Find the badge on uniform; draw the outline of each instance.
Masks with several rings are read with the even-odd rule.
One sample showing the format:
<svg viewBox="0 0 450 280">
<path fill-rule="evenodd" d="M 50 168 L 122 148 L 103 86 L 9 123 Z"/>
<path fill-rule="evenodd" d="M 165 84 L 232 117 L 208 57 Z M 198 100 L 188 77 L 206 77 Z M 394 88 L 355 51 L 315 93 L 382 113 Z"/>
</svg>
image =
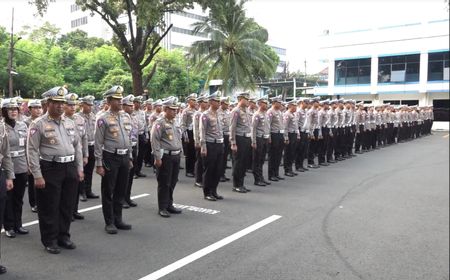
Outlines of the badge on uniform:
<svg viewBox="0 0 450 280">
<path fill-rule="evenodd" d="M 33 136 L 37 131 L 37 129 L 35 128 L 31 128 L 29 134 L 30 132 L 30 136 Z"/>
<path fill-rule="evenodd" d="M 173 139 L 173 135 L 172 134 L 168 134 L 168 138 L 171 142 Z"/>
<path fill-rule="evenodd" d="M 99 119 L 97 122 L 97 125 L 99 128 L 103 126 L 105 122 L 104 121 L 103 119 Z"/>
</svg>

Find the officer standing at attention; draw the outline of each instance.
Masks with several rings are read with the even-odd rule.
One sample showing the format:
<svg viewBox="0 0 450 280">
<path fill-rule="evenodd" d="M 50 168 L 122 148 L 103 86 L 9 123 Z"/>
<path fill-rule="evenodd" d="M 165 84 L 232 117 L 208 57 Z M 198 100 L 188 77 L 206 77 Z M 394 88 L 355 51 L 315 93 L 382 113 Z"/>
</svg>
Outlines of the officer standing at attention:
<svg viewBox="0 0 450 280">
<path fill-rule="evenodd" d="M 295 161 L 295 156 L 297 145 L 300 135 L 298 124 L 298 119 L 295 113 L 297 108 L 296 100 L 291 100 L 288 104 L 288 108 L 284 114 L 284 121 L 283 121 L 285 129 L 284 137 L 286 145 L 284 155 L 284 164 L 285 176 L 293 177 L 299 174 L 293 171 L 293 165 Z"/>
<path fill-rule="evenodd" d="M 193 130 L 193 117 L 196 112 L 196 101 L 197 95 L 194 93 L 187 97 L 187 108 L 183 109 L 182 116 L 181 126 L 183 135 L 184 143 L 185 163 L 186 173 L 186 177 L 194 178 L 194 170 L 196 159 L 195 145 L 194 141 Z"/>
<path fill-rule="evenodd" d="M 253 165 L 254 185 L 259 186 L 264 186 L 272 184 L 265 180 L 263 174 L 263 167 L 266 157 L 268 149 L 270 138 L 270 129 L 268 115 L 267 116 L 268 101 L 267 97 L 263 97 L 257 100 L 259 108 L 254 114 L 252 120 L 252 127 L 251 131 L 252 137 Z"/>
<path fill-rule="evenodd" d="M 297 146 L 296 157 L 295 161 L 296 171 L 300 172 L 304 172 L 310 169 L 304 168 L 304 161 L 307 156 L 308 152 L 309 140 L 309 124 L 305 123 L 310 120 L 307 117 L 307 112 L 309 100 L 310 99 L 304 98 L 299 99 L 296 115 L 297 114 L 298 123 L 300 134 L 300 138 L 299 142 Z"/>
<path fill-rule="evenodd" d="M 251 151 L 251 120 L 247 111 L 248 101 L 250 97 L 248 92 L 243 92 L 237 95 L 238 101 L 238 105 L 231 111 L 230 133 L 231 150 L 234 158 L 233 167 L 233 191 L 241 193 L 248 193 L 250 190 L 244 186 L 244 179 L 247 165 L 248 155 Z"/>
<path fill-rule="evenodd" d="M 132 129 L 131 128 L 130 138 L 132 149 L 133 165 L 129 173 L 127 187 L 125 193 L 124 199 L 122 203 L 123 208 L 136 207 L 138 204 L 131 199 L 131 190 L 134 178 L 136 162 L 138 157 L 140 147 L 139 138 L 139 124 L 138 115 L 133 113 L 134 101 L 135 97 L 130 94 L 122 99 L 122 107 L 125 113 L 126 113 L 130 116 Z"/>
<path fill-rule="evenodd" d="M 181 210 L 173 206 L 173 193 L 178 180 L 180 161 L 180 156 L 182 147 L 180 131 L 175 127 L 175 116 L 179 107 L 175 102 L 173 98 L 169 98 L 161 103 L 164 107 L 164 114 L 154 122 L 151 132 L 151 142 L 155 160 L 154 164 L 157 169 L 158 193 L 158 203 L 159 209 L 158 214 L 162 217 L 168 218 L 173 214 L 181 214 Z"/>
<path fill-rule="evenodd" d="M 28 177 L 27 175 L 28 167 L 26 160 L 25 149 L 27 130 L 26 124 L 22 121 L 18 121 L 19 113 L 19 107 L 14 98 L 9 99 L 4 99 L 2 103 L 2 114 L 9 143 L 10 155 L 13 162 L 15 177 L 13 181 L 14 188 L 7 192 L 7 197 L 4 220 L 3 226 L 4 226 L 6 237 L 13 238 L 18 234 L 28 234 L 28 230 L 22 227 L 22 214 L 23 198 Z"/>
<path fill-rule="evenodd" d="M 279 175 L 279 169 L 281 162 L 285 139 L 284 138 L 285 129 L 283 125 L 283 114 L 281 111 L 281 96 L 271 98 L 272 104 L 272 108 L 268 110 L 269 124 L 271 131 L 269 154 L 269 161 L 268 166 L 269 180 L 273 181 L 284 180 L 284 178 Z"/>
<path fill-rule="evenodd" d="M 220 182 L 225 182 L 231 180 L 225 175 L 227 167 L 228 157 L 231 153 L 229 137 L 230 135 L 230 118 L 229 101 L 229 97 L 222 97 L 221 100 L 221 106 L 219 110 L 218 109 L 219 118 L 221 122 L 223 131 L 224 141 L 224 149 L 221 173 Z"/>
<path fill-rule="evenodd" d="M 30 114 L 30 116 L 24 120 L 28 128 L 30 126 L 31 122 L 35 120 L 42 115 L 42 109 L 41 100 L 35 99 L 34 100 L 30 100 L 28 103 L 28 107 Z M 32 212 L 37 213 L 37 209 L 35 197 L 34 179 L 33 175 L 30 172 L 28 175 L 28 196 L 29 202 L 31 209 Z"/>
<path fill-rule="evenodd" d="M 76 131 L 76 124 L 71 120 L 63 116 L 63 105 L 65 101 L 64 97 L 67 91 L 64 87 L 54 87 L 41 96 L 47 99 L 48 109 L 46 114 L 31 123 L 27 141 L 27 153 L 29 168 L 35 179 L 36 197 L 38 209 L 39 224 L 42 243 L 48 253 L 55 254 L 61 253 L 58 245 L 67 249 L 75 249 L 75 245 L 70 239 L 69 233 L 75 199 L 78 192 L 78 182 L 84 180 L 81 142 Z"/>
<path fill-rule="evenodd" d="M 92 178 L 95 165 L 94 146 L 95 140 L 94 136 L 95 128 L 95 114 L 91 111 L 95 100 L 94 96 L 89 95 L 79 99 L 81 107 L 81 111 L 75 115 L 82 117 L 85 121 L 88 150 L 88 159 L 87 163 L 84 167 L 84 173 L 85 177 L 81 184 L 85 185 L 82 188 L 82 196 L 81 201 L 86 201 L 86 199 L 96 199 L 100 197 L 92 191 Z"/>
<path fill-rule="evenodd" d="M 117 229 L 130 230 L 132 226 L 123 222 L 122 217 L 122 203 L 128 183 L 129 170 L 132 165 L 132 147 L 129 134 L 130 135 L 132 127 L 130 116 L 121 110 L 121 104 L 123 88 L 120 86 L 114 86 L 107 91 L 102 95 L 106 99 L 109 106 L 109 110 L 100 114 L 97 119 L 97 126 L 95 132 L 95 142 L 94 147 L 96 162 L 96 172 L 102 177 L 101 182 L 102 206 L 105 223 L 105 231 L 109 234 L 117 234 Z"/>
<path fill-rule="evenodd" d="M 74 93 L 70 93 L 65 96 L 66 100 L 64 106 L 64 114 L 63 116 L 75 122 L 76 127 L 76 131 L 81 141 L 83 160 L 83 166 L 87 165 L 88 157 L 88 145 L 86 133 L 85 119 L 80 116 L 75 114 L 75 107 L 77 103 L 78 95 Z M 75 202 L 73 210 L 73 219 L 77 219 L 81 220 L 85 217 L 78 212 L 78 206 L 79 202 L 78 195 L 81 195 L 84 201 L 85 195 L 84 184 L 80 180 L 78 187 L 78 194 L 75 198 Z"/>
<path fill-rule="evenodd" d="M 9 142 L 4 123 L 0 121 L 0 166 L 3 168 L 0 171 L 0 225 L 3 224 L 4 209 L 6 204 L 6 192 L 13 188 L 14 170 L 13 164 L 10 155 L 9 146 Z M 3 274 L 7 272 L 7 269 L 2 265 L 0 265 L 0 274 Z M 1 249 L 1 239 L 0 241 L 0 251 Z M 1 251 L 0 253 L 0 261 L 1 259 Z"/>
<path fill-rule="evenodd" d="M 138 145 L 139 147 L 137 157 L 135 161 L 137 166 L 134 166 L 135 171 L 134 169 L 135 179 L 141 177 L 146 177 L 146 175 L 141 172 L 146 151 L 146 144 L 148 140 L 147 138 L 148 134 L 148 129 L 146 117 L 145 112 L 141 110 L 141 106 L 143 102 L 143 96 L 136 96 L 133 100 L 134 105 L 134 109 L 133 113 L 138 121 L 139 132 L 139 141 Z"/>
<path fill-rule="evenodd" d="M 224 140 L 222 126 L 218 111 L 220 104 L 221 92 L 217 91 L 207 97 L 210 105 L 208 110 L 203 113 L 200 117 L 199 129 L 200 135 L 201 155 L 204 159 L 203 187 L 204 197 L 206 200 L 213 201 L 224 199 L 217 192 L 217 188 L 220 179 L 223 161 L 224 146 L 223 145 Z"/>
<path fill-rule="evenodd" d="M 208 104 L 207 99 L 203 96 L 199 96 L 197 99 L 199 106 L 199 110 L 193 114 L 193 135 L 196 152 L 195 173 L 195 182 L 194 186 L 201 188 L 203 188 L 203 178 L 204 166 L 203 159 L 201 156 L 201 150 L 200 152 L 201 147 L 199 133 L 199 129 L 200 117 L 202 113 L 208 109 Z"/>
</svg>

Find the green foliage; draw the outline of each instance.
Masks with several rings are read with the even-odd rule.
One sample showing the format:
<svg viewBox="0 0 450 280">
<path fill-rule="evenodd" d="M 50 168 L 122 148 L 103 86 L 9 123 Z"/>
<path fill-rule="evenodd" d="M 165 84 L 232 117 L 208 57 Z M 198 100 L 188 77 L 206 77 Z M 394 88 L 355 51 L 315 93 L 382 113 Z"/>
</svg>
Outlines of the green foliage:
<svg viewBox="0 0 450 280">
<path fill-rule="evenodd" d="M 95 48 L 101 47 L 101 46 L 110 43 L 100 38 L 90 37 L 89 38 L 87 33 L 81 30 L 77 30 L 63 35 L 59 39 L 57 43 L 67 49 L 70 48 L 77 48 L 82 50 L 87 49 L 91 50 Z"/>
</svg>

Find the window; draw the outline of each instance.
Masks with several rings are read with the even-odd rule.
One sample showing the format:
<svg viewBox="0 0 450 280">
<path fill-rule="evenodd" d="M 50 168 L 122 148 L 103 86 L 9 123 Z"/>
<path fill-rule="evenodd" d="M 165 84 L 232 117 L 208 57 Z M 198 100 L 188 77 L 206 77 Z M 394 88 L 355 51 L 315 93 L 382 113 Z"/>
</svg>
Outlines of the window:
<svg viewBox="0 0 450 280">
<path fill-rule="evenodd" d="M 197 32 L 199 33 L 194 34 L 194 31 L 192 30 L 176 27 L 172 27 L 171 31 L 172 30 L 174 32 L 185 34 L 193 36 L 195 36 L 207 38 L 208 36 L 207 34 L 202 32 Z"/>
<path fill-rule="evenodd" d="M 428 81 L 436 81 L 449 80 L 449 54 L 450 52 L 446 51 L 448 52 L 429 53 L 428 70 Z"/>
<path fill-rule="evenodd" d="M 75 4 L 71 4 L 70 8 L 72 13 L 73 12 L 80 10 L 80 7 L 79 6 Z"/>
<path fill-rule="evenodd" d="M 365 58 L 363 59 L 341 60 L 335 61 L 335 84 L 338 85 L 364 84 L 370 84 L 371 66 L 371 58 Z"/>
<path fill-rule="evenodd" d="M 399 100 L 384 100 L 383 102 L 384 104 L 399 105 L 401 104 L 401 101 Z"/>
<path fill-rule="evenodd" d="M 402 105 L 406 105 L 411 106 L 418 105 L 419 103 L 419 101 L 417 100 L 402 100 L 401 103 Z"/>
<path fill-rule="evenodd" d="M 433 104 L 434 120 L 439 121 L 449 121 L 450 119 L 450 100 L 448 99 L 435 99 L 434 101 L 433 99 Z"/>
<path fill-rule="evenodd" d="M 281 48 L 272 46 L 270 46 L 275 52 L 276 53 L 279 55 L 286 55 L 286 49 Z"/>
<path fill-rule="evenodd" d="M 407 55 L 384 57 L 379 57 L 378 78 L 378 83 L 387 83 L 396 82 L 400 83 L 405 82 L 419 82 L 420 62 L 420 54 L 414 54 L 412 55 Z"/>
<path fill-rule="evenodd" d="M 200 21 L 204 21 L 209 17 L 198 15 L 193 13 L 182 11 L 177 11 L 172 13 L 178 15 L 183 16 L 189 18 L 195 19 Z"/>
<path fill-rule="evenodd" d="M 78 27 L 79 26 L 84 25 L 88 23 L 87 18 L 87 16 L 84 17 L 80 18 L 79 18 L 75 20 L 72 20 L 71 23 L 71 27 L 74 28 Z"/>
</svg>

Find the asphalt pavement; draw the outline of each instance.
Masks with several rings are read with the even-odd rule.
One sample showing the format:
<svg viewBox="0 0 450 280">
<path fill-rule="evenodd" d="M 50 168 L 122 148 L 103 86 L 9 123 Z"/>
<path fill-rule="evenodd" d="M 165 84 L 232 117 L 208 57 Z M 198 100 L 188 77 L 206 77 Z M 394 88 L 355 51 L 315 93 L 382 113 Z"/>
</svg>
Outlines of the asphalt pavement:
<svg viewBox="0 0 450 280">
<path fill-rule="evenodd" d="M 32 213 L 25 197 L 23 220 L 31 234 L 8 239 L 3 233 L 1 239 L 2 263 L 9 270 L 0 279 L 93 279 L 175 279 L 179 280 L 280 279 L 346 279 L 449 279 L 449 133 L 436 134 L 405 143 L 394 145 L 325 167 L 309 171 L 265 187 L 253 187 L 253 177 L 248 173 L 245 182 L 252 192 L 245 194 L 232 192 L 232 183 L 220 183 L 218 192 L 226 198 L 222 201 L 212 202 L 204 200 L 201 189 L 193 187 L 193 179 L 184 177 L 184 170 L 180 170 L 180 179 L 174 194 L 175 202 L 184 209 L 182 214 L 166 219 L 157 216 L 156 180 L 151 168 L 143 169 L 148 177 L 135 180 L 132 192 L 139 207 L 124 210 L 124 220 L 133 225 L 132 231 L 121 231 L 116 235 L 105 234 L 99 198 L 79 203 L 80 209 L 84 209 L 85 220 L 73 222 L 71 228 L 72 240 L 78 245 L 76 250 L 64 250 L 58 255 L 51 255 L 45 252 L 41 244 L 36 214 Z M 99 193 L 99 177 L 95 175 L 95 192 Z"/>
</svg>

